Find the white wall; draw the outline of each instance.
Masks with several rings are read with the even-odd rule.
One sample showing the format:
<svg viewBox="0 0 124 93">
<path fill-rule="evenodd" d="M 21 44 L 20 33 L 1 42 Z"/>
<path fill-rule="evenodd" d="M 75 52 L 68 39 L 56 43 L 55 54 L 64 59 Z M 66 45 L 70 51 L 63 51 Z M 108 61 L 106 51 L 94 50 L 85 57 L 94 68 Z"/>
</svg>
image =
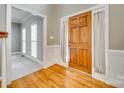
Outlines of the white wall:
<svg viewBox="0 0 124 93">
<path fill-rule="evenodd" d="M 12 25 L 11 30 L 12 28 L 11 33 L 11 41 L 12 39 L 11 44 L 11 49 L 12 47 L 11 52 L 20 52 L 21 50 L 21 24 L 17 23 L 12 23 Z"/>
</svg>

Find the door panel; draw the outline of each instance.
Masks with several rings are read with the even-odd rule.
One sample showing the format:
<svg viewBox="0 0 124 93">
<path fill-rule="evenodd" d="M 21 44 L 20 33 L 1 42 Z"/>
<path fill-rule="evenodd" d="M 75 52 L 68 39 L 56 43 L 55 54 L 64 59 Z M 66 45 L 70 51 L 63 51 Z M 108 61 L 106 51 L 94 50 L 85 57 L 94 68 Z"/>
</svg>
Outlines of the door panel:
<svg viewBox="0 0 124 93">
<path fill-rule="evenodd" d="M 78 60 L 78 58 L 77 49 L 75 48 L 71 48 L 70 51 L 70 62 L 75 63 L 75 65 Z"/>
<path fill-rule="evenodd" d="M 76 27 L 73 28 L 71 28 L 71 31 L 70 36 L 71 34 L 70 41 L 71 44 L 76 44 L 78 40 L 77 36 L 78 38 L 78 32 Z"/>
<path fill-rule="evenodd" d="M 69 18 L 69 43 L 70 55 L 70 59 L 69 66 L 80 70 L 88 73 L 91 73 L 91 12 L 87 12 L 82 14 Z"/>
<path fill-rule="evenodd" d="M 88 41 L 88 27 L 79 27 L 79 38 L 80 36 L 79 40 L 80 42 L 79 43 L 89 42 Z"/>
<path fill-rule="evenodd" d="M 79 65 L 86 67 L 89 65 L 87 64 L 88 62 L 88 54 L 87 56 L 88 52 L 89 51 L 82 49 L 80 49 L 79 54 L 80 62 L 79 60 Z"/>
</svg>

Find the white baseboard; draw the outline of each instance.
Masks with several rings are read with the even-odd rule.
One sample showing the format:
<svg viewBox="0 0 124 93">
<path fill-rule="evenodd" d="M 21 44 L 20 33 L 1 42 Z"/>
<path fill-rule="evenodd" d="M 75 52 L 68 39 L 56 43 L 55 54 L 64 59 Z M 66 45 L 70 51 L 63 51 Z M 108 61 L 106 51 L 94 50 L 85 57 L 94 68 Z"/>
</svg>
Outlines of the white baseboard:
<svg viewBox="0 0 124 93">
<path fill-rule="evenodd" d="M 43 67 L 44 68 L 46 69 L 47 68 L 58 63 L 54 62 L 55 63 L 48 62 L 44 64 Z"/>
<path fill-rule="evenodd" d="M 106 82 L 106 83 L 119 88 L 124 88 L 124 83 L 122 83 L 122 81 L 110 79 L 109 78 Z"/>
<path fill-rule="evenodd" d="M 68 67 L 68 65 L 64 63 L 63 64 L 61 63 L 57 63 L 59 62 L 51 63 L 51 65 L 49 61 L 49 64 L 47 64 L 43 65 L 43 69 L 44 67 L 45 69 L 56 64 L 60 65 L 61 66 Z"/>
<path fill-rule="evenodd" d="M 92 77 L 105 83 L 111 85 L 115 87 L 122 88 L 124 88 L 124 84 L 120 84 L 123 83 L 118 80 L 110 79 L 111 78 L 108 79 L 107 77 L 106 79 L 104 75 L 99 75 L 101 74 L 94 73 L 92 76 Z"/>
<path fill-rule="evenodd" d="M 68 67 L 68 63 L 63 62 L 59 62 L 56 64 L 63 66 Z"/>
<path fill-rule="evenodd" d="M 41 65 L 42 65 L 43 62 L 31 56 L 24 54 L 25 57 Z"/>
<path fill-rule="evenodd" d="M 94 78 L 101 81 L 106 82 L 106 80 L 105 75 L 100 74 L 95 72 L 92 73 L 92 78 Z"/>
<path fill-rule="evenodd" d="M 63 66 L 68 67 L 68 63 L 66 63 L 62 61 L 61 60 L 61 59 L 57 61 L 46 61 L 44 65 L 42 66 L 45 68 L 47 68 L 53 65 L 57 64 Z"/>
<path fill-rule="evenodd" d="M 11 83 L 11 81 L 7 82 L 7 85 L 10 85 Z M 2 76 L 0 76 L 0 80 L 2 83 Z"/>
</svg>

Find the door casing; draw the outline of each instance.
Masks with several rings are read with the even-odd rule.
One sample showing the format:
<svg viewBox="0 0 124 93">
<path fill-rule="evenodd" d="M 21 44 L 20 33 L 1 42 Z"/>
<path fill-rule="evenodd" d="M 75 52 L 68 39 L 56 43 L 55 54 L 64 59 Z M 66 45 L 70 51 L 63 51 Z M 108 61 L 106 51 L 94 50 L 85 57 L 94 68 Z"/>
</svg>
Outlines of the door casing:
<svg viewBox="0 0 124 93">
<path fill-rule="evenodd" d="M 43 66 L 45 66 L 46 56 L 45 58 L 46 53 L 47 39 L 47 16 L 37 12 L 31 10 L 22 6 L 16 5 L 7 4 L 6 7 L 6 31 L 9 33 L 11 33 L 11 17 L 12 13 L 11 15 L 12 7 L 20 9 L 33 14 L 36 15 L 37 15 L 43 18 L 43 41 L 44 39 L 43 44 Z M 6 74 L 7 80 L 7 84 L 11 84 L 12 80 L 11 75 L 12 77 L 11 72 L 11 63 L 10 65 L 11 61 L 10 63 L 11 55 L 11 36 L 12 35 L 8 34 L 8 38 L 7 43 L 8 47 L 7 45 L 7 67 L 6 65 L 7 72 L 7 76 Z"/>
<path fill-rule="evenodd" d="M 62 17 L 60 19 L 60 27 L 61 25 L 60 29 L 61 33 L 60 31 L 60 36 L 61 36 L 62 30 L 62 23 L 63 21 L 67 21 L 68 22 L 69 17 L 70 17 L 83 13 L 90 11 L 92 11 L 92 19 L 91 17 L 92 25 L 94 20 L 93 17 L 94 11 L 97 11 L 98 9 L 98 11 L 103 8 L 105 9 L 105 14 L 106 12 L 105 17 L 106 26 L 105 30 L 106 28 L 105 36 L 106 34 L 105 43 L 105 50 L 106 58 L 105 56 L 106 60 L 105 58 L 106 62 L 106 74 L 108 71 L 108 61 L 109 47 L 109 5 L 107 4 L 103 4 L 101 5 L 97 5 L 90 8 L 86 9 L 82 11 L 80 11 L 76 13 Z M 91 44 L 92 48 L 92 72 L 91 76 L 95 78 L 96 78 L 96 75 L 94 74 L 96 74 L 94 70 L 94 37 L 93 24 L 91 29 L 92 33 L 92 46 Z M 102 75 L 102 76 L 97 74 L 98 78 L 97 76 L 97 79 L 103 80 L 104 77 L 106 77 Z M 64 66 L 69 67 L 69 62 L 63 62 L 64 64 Z M 61 43 L 61 39 L 64 37 L 61 37 L 60 38 L 60 45 Z M 69 58 L 69 54 L 67 59 L 68 61 Z"/>
</svg>

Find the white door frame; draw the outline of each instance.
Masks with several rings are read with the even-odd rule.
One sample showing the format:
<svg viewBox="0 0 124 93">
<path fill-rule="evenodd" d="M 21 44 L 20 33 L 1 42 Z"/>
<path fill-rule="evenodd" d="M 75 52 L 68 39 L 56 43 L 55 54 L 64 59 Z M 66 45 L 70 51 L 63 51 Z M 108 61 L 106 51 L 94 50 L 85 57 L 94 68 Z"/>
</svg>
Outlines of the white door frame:
<svg viewBox="0 0 124 93">
<path fill-rule="evenodd" d="M 69 18 L 70 17 L 83 13 L 90 11 L 92 11 L 92 77 L 94 77 L 94 35 L 93 31 L 94 33 L 93 28 L 93 15 L 94 11 L 99 11 L 99 9 L 104 8 L 105 10 L 105 25 L 106 23 L 105 34 L 106 38 L 105 39 L 105 54 L 106 60 L 105 58 L 106 62 L 106 74 L 108 71 L 108 61 L 109 47 L 109 5 L 97 5 L 88 9 L 86 9 L 82 11 L 66 16 L 62 17 L 61 16 L 60 27 L 61 25 L 60 30 L 61 31 L 60 34 L 62 33 L 62 22 L 65 21 L 65 18 L 67 22 Z M 102 77 L 102 79 L 100 78 L 96 78 L 99 79 L 100 79 L 104 81 Z M 60 42 L 62 38 L 63 37 L 60 37 Z M 68 68 L 68 64 L 67 62 L 67 66 Z"/>
<path fill-rule="evenodd" d="M 11 55 L 11 17 L 12 13 L 11 15 L 12 7 L 20 9 L 24 11 L 29 12 L 35 15 L 37 15 L 43 18 L 43 66 L 44 66 L 46 59 L 45 57 L 46 55 L 47 39 L 47 16 L 40 13 L 36 12 L 24 7 L 18 5 L 14 5 L 8 4 L 6 6 L 6 32 L 7 30 L 9 37 L 8 35 L 7 46 L 7 70 L 8 74 L 6 75 L 8 84 L 10 84 L 12 80 L 11 77 L 11 75 L 12 77 L 11 72 L 12 74 L 11 69 L 10 59 Z"/>
</svg>

